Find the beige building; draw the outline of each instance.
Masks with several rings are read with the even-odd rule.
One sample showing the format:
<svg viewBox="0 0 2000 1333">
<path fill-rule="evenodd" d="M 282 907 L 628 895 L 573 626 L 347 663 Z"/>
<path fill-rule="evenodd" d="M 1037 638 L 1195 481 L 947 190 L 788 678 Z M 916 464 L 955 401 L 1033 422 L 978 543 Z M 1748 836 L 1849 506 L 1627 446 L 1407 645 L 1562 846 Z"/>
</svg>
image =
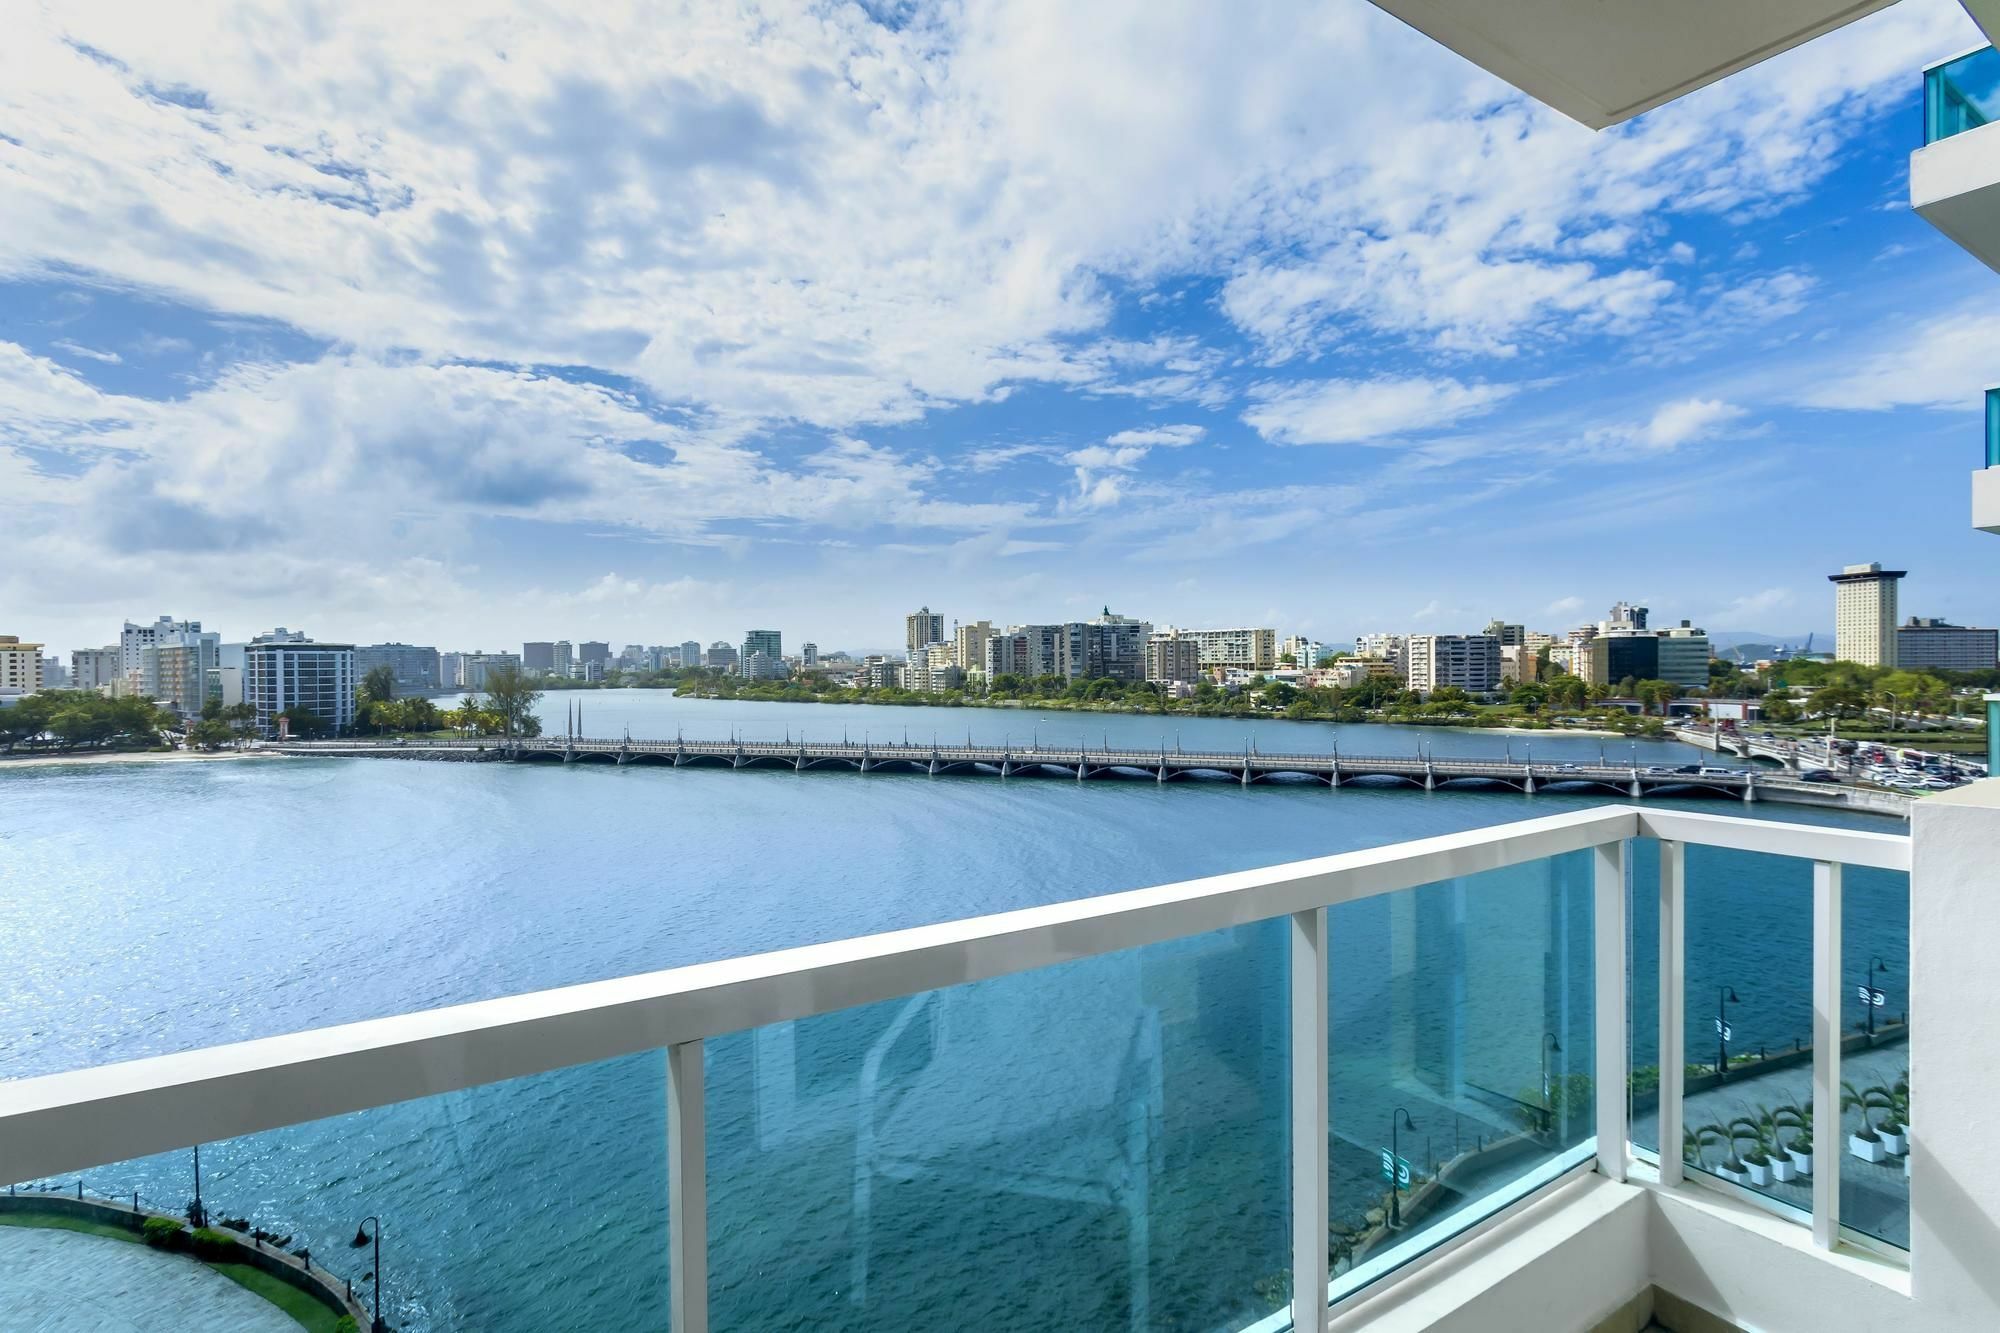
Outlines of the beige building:
<svg viewBox="0 0 2000 1333">
<path fill-rule="evenodd" d="M 1145 680 L 1156 683 L 1192 683 L 1199 679 L 1202 669 L 1199 645 L 1193 638 L 1176 629 L 1151 635 L 1145 646 Z"/>
<path fill-rule="evenodd" d="M 906 649 L 913 657 L 920 649 L 945 640 L 944 618 L 942 613 L 932 613 L 926 605 L 919 612 L 906 615 Z"/>
<path fill-rule="evenodd" d="M 1196 642 L 1201 666 L 1233 668 L 1255 671 L 1269 671 L 1277 667 L 1278 637 L 1275 628 L 1240 628 L 1209 630 L 1176 629 L 1167 626 L 1162 633 L 1171 633 Z"/>
<path fill-rule="evenodd" d="M 1907 572 L 1883 569 L 1879 563 L 1845 566 L 1841 572 L 1827 577 L 1836 585 L 1836 659 L 1867 666 L 1892 668 L 1898 666 L 1898 610 L 1897 583 Z"/>
<path fill-rule="evenodd" d="M 37 642 L 24 642 L 14 635 L 0 635 L 0 698 L 14 698 L 38 692 L 42 687 L 42 644 Z"/>
<path fill-rule="evenodd" d="M 995 637 L 995 631 L 990 621 L 983 620 L 954 627 L 952 665 L 958 667 L 965 676 L 984 675 L 988 641 Z"/>
</svg>

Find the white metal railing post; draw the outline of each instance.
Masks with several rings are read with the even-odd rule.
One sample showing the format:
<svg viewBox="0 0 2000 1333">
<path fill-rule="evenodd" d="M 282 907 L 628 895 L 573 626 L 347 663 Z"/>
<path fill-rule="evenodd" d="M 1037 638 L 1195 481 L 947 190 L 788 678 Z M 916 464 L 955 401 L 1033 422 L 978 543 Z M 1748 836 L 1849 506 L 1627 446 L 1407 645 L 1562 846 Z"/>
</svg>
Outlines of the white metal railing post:
<svg viewBox="0 0 2000 1333">
<path fill-rule="evenodd" d="M 1292 1136 L 1293 1288 L 1291 1302 L 1293 1328 L 1299 1333 L 1319 1333 L 1325 1326 L 1329 1297 L 1329 1133 L 1327 909 L 1323 907 L 1292 914 L 1290 929 Z"/>
<path fill-rule="evenodd" d="M 1842 1145 L 1841 1124 L 1840 1044 L 1842 1036 L 1843 987 L 1841 958 L 1842 866 L 1822 860 L 1814 864 L 1813 927 L 1813 1234 L 1816 1245 L 1831 1250 L 1839 1236 L 1839 1178 Z"/>
<path fill-rule="evenodd" d="M 668 1176 L 670 1248 L 669 1327 L 672 1333 L 708 1333 L 708 1303 L 705 1123 L 703 1041 L 694 1040 L 667 1047 Z"/>
<path fill-rule="evenodd" d="M 1664 1187 L 1677 1187 L 1683 1180 L 1682 1136 L 1685 1059 L 1685 967 L 1684 902 L 1686 847 L 1681 841 L 1665 840 L 1660 842 L 1658 956 L 1657 1136 L 1659 1181 Z"/>
<path fill-rule="evenodd" d="M 1597 845 L 1593 850 L 1595 941 L 1595 1038 L 1597 1159 L 1600 1172 L 1614 1181 L 1626 1179 L 1629 1144 L 1627 1065 L 1628 1061 L 1627 1003 L 1625 843 L 1623 839 Z"/>
</svg>

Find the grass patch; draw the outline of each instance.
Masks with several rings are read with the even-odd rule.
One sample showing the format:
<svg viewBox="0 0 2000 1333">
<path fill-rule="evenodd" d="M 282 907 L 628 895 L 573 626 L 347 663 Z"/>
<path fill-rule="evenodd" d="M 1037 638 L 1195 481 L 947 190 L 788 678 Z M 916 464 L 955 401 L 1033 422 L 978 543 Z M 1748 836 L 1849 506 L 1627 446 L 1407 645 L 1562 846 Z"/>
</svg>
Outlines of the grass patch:
<svg viewBox="0 0 2000 1333">
<path fill-rule="evenodd" d="M 236 1263 L 213 1263 L 209 1267 L 282 1310 L 311 1333 L 333 1333 L 340 1315 L 306 1292 L 248 1264 Z"/>
<path fill-rule="evenodd" d="M 6 1212 L 0 1214 L 0 1225 L 44 1229 L 64 1230 L 141 1244 L 143 1240 L 138 1232 L 106 1223 L 59 1214 L 31 1212 L 27 1213 Z"/>
<path fill-rule="evenodd" d="M 214 1263 L 204 1265 L 280 1309 L 310 1333 L 335 1333 L 340 1314 L 305 1291 L 246 1263 Z M 69 1231 L 144 1245 L 140 1233 L 114 1225 L 60 1214 L 33 1212 L 0 1212 L 0 1225 Z"/>
</svg>

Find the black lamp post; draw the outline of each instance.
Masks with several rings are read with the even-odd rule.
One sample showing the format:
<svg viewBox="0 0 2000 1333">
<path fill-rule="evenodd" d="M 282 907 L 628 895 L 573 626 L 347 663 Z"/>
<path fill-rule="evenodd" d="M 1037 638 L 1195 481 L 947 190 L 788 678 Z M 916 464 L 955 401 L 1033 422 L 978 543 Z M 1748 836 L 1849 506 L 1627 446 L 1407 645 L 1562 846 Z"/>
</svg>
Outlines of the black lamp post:
<svg viewBox="0 0 2000 1333">
<path fill-rule="evenodd" d="M 1541 1066 L 1541 1088 L 1544 1101 L 1545 1131 L 1552 1128 L 1553 1116 L 1549 1062 L 1550 1053 L 1560 1054 L 1562 1049 L 1556 1035 L 1546 1031 L 1540 1048 Z"/>
<path fill-rule="evenodd" d="M 1872 956 L 1869 969 L 1867 994 L 1862 998 L 1866 1015 L 1866 1032 L 1871 1041 L 1875 1031 L 1875 991 L 1874 979 L 1878 970 L 1885 973 L 1890 970 L 1889 965 L 1877 956 Z"/>
<path fill-rule="evenodd" d="M 1740 999 L 1731 987 L 1724 985 L 1719 988 L 1718 1007 L 1716 1021 L 1718 1045 L 1717 1073 L 1719 1082 L 1726 1080 L 1726 1053 L 1729 1028 L 1726 1018 L 1726 1005 L 1730 1003 L 1741 1003 Z"/>
<path fill-rule="evenodd" d="M 206 1226 L 205 1210 L 201 1200 L 201 1189 L 199 1145 L 193 1145 L 194 1198 L 189 1211 L 189 1221 L 192 1226 L 199 1228 Z"/>
<path fill-rule="evenodd" d="M 381 1225 L 379 1217 L 371 1215 L 358 1224 L 356 1236 L 350 1243 L 350 1248 L 365 1248 L 372 1243 L 374 1251 L 373 1258 L 374 1280 L 372 1333 L 384 1333 L 387 1328 L 382 1319 L 380 1310 L 382 1290 L 380 1258 L 380 1237 Z M 375 1226 L 372 1235 L 367 1228 L 371 1223 Z"/>
<path fill-rule="evenodd" d="M 1390 1222 L 1392 1230 L 1401 1228 L 1400 1203 L 1402 1161 L 1400 1157 L 1398 1131 L 1401 1124 L 1408 1124 L 1414 1133 L 1417 1128 L 1406 1109 L 1398 1107 L 1392 1116 L 1391 1177 L 1391 1215 Z"/>
</svg>

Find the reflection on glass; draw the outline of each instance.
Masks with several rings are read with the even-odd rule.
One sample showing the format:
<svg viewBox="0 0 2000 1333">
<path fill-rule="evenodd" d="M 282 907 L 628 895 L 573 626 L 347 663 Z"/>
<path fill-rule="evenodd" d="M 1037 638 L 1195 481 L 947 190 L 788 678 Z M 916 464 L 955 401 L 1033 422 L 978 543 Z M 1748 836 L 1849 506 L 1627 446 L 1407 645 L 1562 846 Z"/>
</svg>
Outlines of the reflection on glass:
<svg viewBox="0 0 2000 1333">
<path fill-rule="evenodd" d="M 1630 1143 L 1640 1150 L 1658 1153 L 1659 1021 L 1659 895 L 1660 845 L 1657 839 L 1641 838 L 1628 841 L 1627 961 L 1629 1046 L 1628 1117 Z"/>
<path fill-rule="evenodd" d="M 1587 1156 L 1594 1135 L 1593 868 L 1591 853 L 1581 852 L 1341 905 L 1330 912 L 1330 1212 L 1336 1295 L 1364 1284 L 1511 1200 L 1568 1162 Z"/>
<path fill-rule="evenodd" d="M 1910 984 L 1908 940 L 1908 873 L 1848 867 L 1843 880 L 1843 1031 L 1840 1217 L 1844 1227 L 1900 1248 L 1909 1247 L 1908 1129 L 1910 1105 L 1907 1005 Z"/>
<path fill-rule="evenodd" d="M 2000 116 L 2000 51 L 1988 47 L 1928 69 L 1925 73 L 1925 141 L 1926 145 L 1979 127 Z"/>
<path fill-rule="evenodd" d="M 1810 1148 L 1811 1144 L 1813 919 L 1812 863 L 1799 859 L 1691 845 L 1686 849 L 1684 998 L 1685 1040 L 1682 1154 L 1685 1166 L 1731 1181 L 1810 1217 Z"/>
<path fill-rule="evenodd" d="M 12 1327 L 112 1327 L 273 1329 L 328 1326 L 342 1313 L 368 1328 L 376 1312 L 398 1331 L 645 1327 L 633 1312 L 666 1311 L 668 1278 L 664 1053 L 651 1052 L 30 1182 L 0 1193 L 0 1323 Z M 104 1279 L 85 1286 L 58 1278 L 86 1266 Z"/>
<path fill-rule="evenodd" d="M 1268 922 L 757 1030 L 710 1043 L 707 1063 L 712 1321 L 715 1330 L 871 1330 L 951 1325 L 997 1331 L 1060 1328 L 1202 1330 L 1246 1325 L 1286 1304 L 1289 1293 L 1287 923 Z"/>
</svg>

